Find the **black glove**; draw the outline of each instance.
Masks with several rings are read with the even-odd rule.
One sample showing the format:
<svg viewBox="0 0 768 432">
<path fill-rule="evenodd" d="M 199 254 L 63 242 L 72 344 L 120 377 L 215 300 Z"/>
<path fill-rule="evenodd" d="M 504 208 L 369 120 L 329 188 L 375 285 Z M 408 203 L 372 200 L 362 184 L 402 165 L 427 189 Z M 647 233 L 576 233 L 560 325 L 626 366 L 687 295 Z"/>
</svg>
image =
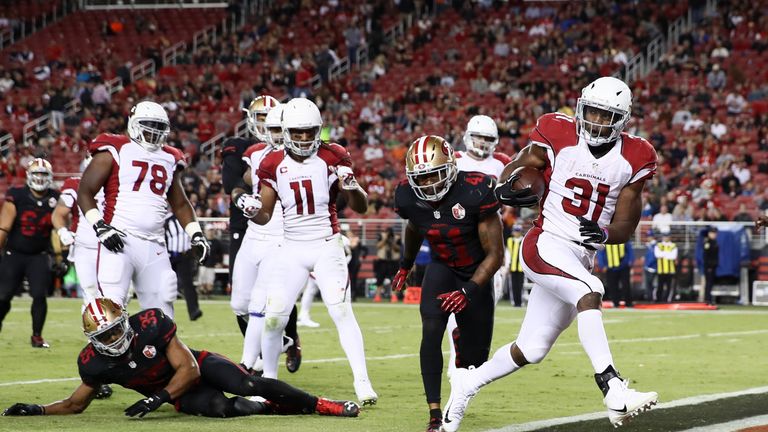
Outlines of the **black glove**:
<svg viewBox="0 0 768 432">
<path fill-rule="evenodd" d="M 44 411 L 43 406 L 35 404 L 16 403 L 3 411 L 2 416 L 26 416 L 43 415 Z"/>
<path fill-rule="evenodd" d="M 495 189 L 495 194 L 500 203 L 506 205 L 516 207 L 530 207 L 536 205 L 539 201 L 539 197 L 534 193 L 530 187 L 518 190 L 513 190 L 513 185 L 519 178 L 519 174 L 513 174 L 506 181 L 497 185 Z"/>
<path fill-rule="evenodd" d="M 206 238 L 201 232 L 196 232 L 192 237 L 191 242 L 191 246 L 196 249 L 199 259 L 199 263 L 202 264 L 210 254 L 211 248 L 210 244 Z"/>
<path fill-rule="evenodd" d="M 158 393 L 147 398 L 140 400 L 124 410 L 126 416 L 133 417 L 137 416 L 141 418 L 160 407 L 162 404 L 170 401 L 170 394 L 164 389 Z"/>
<path fill-rule="evenodd" d="M 598 223 L 585 218 L 579 215 L 580 227 L 579 232 L 584 239 L 583 242 L 588 243 L 604 244 L 608 239 L 608 232 L 606 228 L 600 227 Z"/>
<path fill-rule="evenodd" d="M 110 251 L 116 253 L 121 251 L 124 247 L 124 243 L 121 237 L 126 237 L 125 233 L 108 224 L 102 219 L 93 225 L 93 227 L 100 243 Z"/>
</svg>

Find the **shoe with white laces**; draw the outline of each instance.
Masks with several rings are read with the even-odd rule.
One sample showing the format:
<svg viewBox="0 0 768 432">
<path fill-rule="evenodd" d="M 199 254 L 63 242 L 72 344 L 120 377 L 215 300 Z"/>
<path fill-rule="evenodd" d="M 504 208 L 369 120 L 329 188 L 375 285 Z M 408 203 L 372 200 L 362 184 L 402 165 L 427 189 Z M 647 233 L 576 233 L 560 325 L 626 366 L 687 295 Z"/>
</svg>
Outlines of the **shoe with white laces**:
<svg viewBox="0 0 768 432">
<path fill-rule="evenodd" d="M 474 368 L 472 365 L 469 369 L 461 368 L 457 368 L 452 372 L 450 380 L 451 386 L 451 390 L 449 398 L 444 409 L 443 425 L 441 430 L 447 432 L 454 432 L 458 430 L 470 400 L 476 395 L 479 389 L 469 383 L 469 375 Z"/>
<path fill-rule="evenodd" d="M 371 384 L 369 380 L 355 380 L 354 385 L 355 391 L 361 406 L 371 406 L 376 404 L 378 400 L 378 395 L 373 389 Z"/>
<path fill-rule="evenodd" d="M 627 422 L 641 413 L 650 410 L 658 401 L 658 394 L 655 392 L 639 392 L 633 389 L 629 388 L 629 380 L 618 378 L 608 382 L 609 389 L 603 400 L 608 410 L 609 421 L 617 428 L 626 424 Z"/>
</svg>

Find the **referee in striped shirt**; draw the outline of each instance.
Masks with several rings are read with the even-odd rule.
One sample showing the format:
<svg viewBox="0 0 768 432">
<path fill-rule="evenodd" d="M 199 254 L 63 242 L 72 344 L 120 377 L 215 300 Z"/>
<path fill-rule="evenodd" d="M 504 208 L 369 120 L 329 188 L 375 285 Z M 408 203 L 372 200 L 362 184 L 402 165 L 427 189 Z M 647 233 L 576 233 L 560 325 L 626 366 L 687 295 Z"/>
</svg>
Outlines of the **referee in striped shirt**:
<svg viewBox="0 0 768 432">
<path fill-rule="evenodd" d="M 181 225 L 173 214 L 169 212 L 169 216 L 166 220 L 165 225 L 165 240 L 171 263 L 173 269 L 177 275 L 178 290 L 183 293 L 189 315 L 191 321 L 195 321 L 202 316 L 202 312 L 199 307 L 198 296 L 193 283 L 193 276 L 195 272 L 195 257 L 191 250 L 191 240 Z"/>
</svg>

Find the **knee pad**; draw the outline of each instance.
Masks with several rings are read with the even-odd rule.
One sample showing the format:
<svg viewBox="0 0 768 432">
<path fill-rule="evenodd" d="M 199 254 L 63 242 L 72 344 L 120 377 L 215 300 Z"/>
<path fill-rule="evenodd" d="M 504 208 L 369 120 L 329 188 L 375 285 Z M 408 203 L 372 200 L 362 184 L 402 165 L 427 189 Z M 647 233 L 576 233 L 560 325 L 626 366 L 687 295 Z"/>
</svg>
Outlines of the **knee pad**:
<svg viewBox="0 0 768 432">
<path fill-rule="evenodd" d="M 275 332 L 277 331 L 282 332 L 286 325 L 289 319 L 289 315 L 279 315 L 270 313 L 266 313 L 265 320 L 264 331 Z"/>
<path fill-rule="evenodd" d="M 222 394 L 221 397 L 214 397 L 209 400 L 209 409 L 208 416 L 213 417 L 219 417 L 223 418 L 227 416 L 229 404 L 229 399 Z"/>
<path fill-rule="evenodd" d="M 348 317 L 353 316 L 351 304 L 346 302 L 343 302 L 332 305 L 328 305 L 327 308 L 329 314 L 334 321 L 346 319 Z"/>
</svg>

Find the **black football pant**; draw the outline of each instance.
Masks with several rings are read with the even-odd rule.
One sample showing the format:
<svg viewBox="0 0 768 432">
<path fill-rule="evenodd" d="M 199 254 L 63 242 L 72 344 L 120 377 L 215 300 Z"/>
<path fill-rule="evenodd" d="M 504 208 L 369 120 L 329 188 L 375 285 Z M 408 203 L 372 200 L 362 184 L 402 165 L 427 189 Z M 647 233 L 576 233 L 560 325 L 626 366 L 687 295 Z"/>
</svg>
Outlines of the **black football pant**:
<svg viewBox="0 0 768 432">
<path fill-rule="evenodd" d="M 178 290 L 183 293 L 187 308 L 190 318 L 200 310 L 197 292 L 193 282 L 195 270 L 195 257 L 191 251 L 179 254 L 171 254 L 170 262 L 173 269 L 177 276 L 178 286 Z"/>
<path fill-rule="evenodd" d="M 0 326 L 11 307 L 11 301 L 14 295 L 21 287 L 24 278 L 26 277 L 29 283 L 29 293 L 33 300 L 31 308 L 33 335 L 40 336 L 44 325 L 47 313 L 47 302 L 46 297 L 49 290 L 52 286 L 53 279 L 48 255 L 44 253 L 36 254 L 25 254 L 8 250 L 0 263 Z"/>
<path fill-rule="evenodd" d="M 514 271 L 509 273 L 510 277 L 510 290 L 511 294 L 510 297 L 515 307 L 522 307 L 522 292 L 523 290 L 525 277 L 523 272 Z"/>
<path fill-rule="evenodd" d="M 672 302 L 674 299 L 674 280 L 675 274 L 658 274 L 658 289 L 656 299 L 657 302 L 661 303 L 668 302 Z"/>
<path fill-rule="evenodd" d="M 449 314 L 443 312 L 440 308 L 442 302 L 436 298 L 440 294 L 460 289 L 468 279 L 459 276 L 449 267 L 437 262 L 432 262 L 427 266 L 422 285 L 420 312 L 422 320 L 422 338 L 420 352 L 421 373 L 428 403 L 440 403 L 441 383 L 443 366 L 442 342 Z M 463 368 L 470 366 L 479 366 L 487 360 L 489 356 L 493 329 L 494 303 L 491 281 L 480 288 L 479 292 L 475 293 L 466 308 L 456 316 L 457 328 L 454 334 L 448 336 L 454 338 L 456 351 L 456 366 Z"/>
<path fill-rule="evenodd" d="M 240 248 L 244 237 L 245 231 L 230 232 L 229 257 L 230 268 L 229 277 L 230 287 L 232 280 L 232 269 L 238 252 Z M 297 323 L 297 309 L 295 305 L 294 306 L 285 329 L 286 336 L 291 337 L 294 341 L 298 340 Z M 236 317 L 239 328 L 243 336 L 245 336 L 249 319 L 248 315 L 237 315 Z"/>
<path fill-rule="evenodd" d="M 310 414 L 316 412 L 317 398 L 282 381 L 249 375 L 244 369 L 223 356 L 205 351 L 193 351 L 200 368 L 201 375 L 199 384 L 190 390 L 175 401 L 176 409 L 182 413 L 210 417 L 233 417 L 267 413 L 286 414 Z M 260 396 L 269 401 L 270 406 L 257 402 L 251 401 L 242 396 Z M 230 393 L 238 396 L 228 397 L 223 393 Z"/>
</svg>

